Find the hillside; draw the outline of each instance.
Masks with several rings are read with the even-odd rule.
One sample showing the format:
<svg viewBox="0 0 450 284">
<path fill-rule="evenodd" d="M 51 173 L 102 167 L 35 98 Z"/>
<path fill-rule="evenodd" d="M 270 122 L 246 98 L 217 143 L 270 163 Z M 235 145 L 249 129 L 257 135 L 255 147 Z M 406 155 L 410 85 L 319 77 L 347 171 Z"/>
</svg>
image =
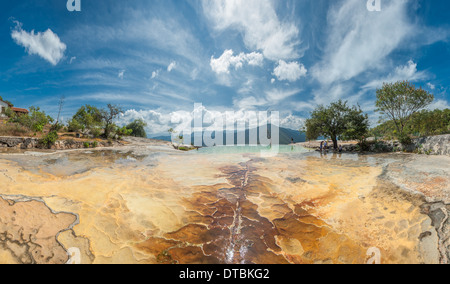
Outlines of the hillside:
<svg viewBox="0 0 450 284">
<path fill-rule="evenodd" d="M 286 145 L 290 144 L 292 140 L 296 143 L 305 142 L 306 140 L 305 134 L 298 132 L 300 131 L 279 127 L 279 145 Z M 168 141 L 172 141 L 170 136 L 159 136 L 157 137 L 150 137 L 153 139 Z M 250 130 L 246 129 L 245 132 L 245 138 L 246 144 L 249 144 L 250 138 L 249 139 L 250 134 Z M 234 131 L 234 144 L 237 145 L 237 139 L 238 135 L 242 135 L 242 131 L 238 132 L 239 131 Z M 194 143 L 194 138 L 199 136 L 203 137 L 204 133 L 205 132 L 199 133 L 198 132 L 193 135 L 191 139 L 191 143 Z M 223 145 L 227 144 L 226 143 L 226 137 L 227 131 L 224 131 L 223 134 L 224 139 L 223 141 Z M 258 138 L 259 134 L 260 128 L 257 128 Z M 213 133 L 211 138 L 215 138 L 215 133 Z M 258 144 L 260 144 L 259 138 L 258 139 Z M 269 132 L 271 127 L 269 125 Z M 207 145 L 202 145 L 205 146 Z"/>
</svg>

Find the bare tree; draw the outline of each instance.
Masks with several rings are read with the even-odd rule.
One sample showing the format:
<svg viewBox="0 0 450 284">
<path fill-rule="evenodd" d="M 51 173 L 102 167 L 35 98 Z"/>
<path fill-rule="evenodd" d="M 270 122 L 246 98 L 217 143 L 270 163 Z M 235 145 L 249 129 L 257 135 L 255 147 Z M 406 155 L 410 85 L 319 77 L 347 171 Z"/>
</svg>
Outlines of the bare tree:
<svg viewBox="0 0 450 284">
<path fill-rule="evenodd" d="M 59 109 L 57 118 L 56 123 L 57 124 L 59 123 L 60 117 L 65 101 L 65 96 L 63 96 L 65 95 L 61 96 L 59 103 Z"/>
</svg>

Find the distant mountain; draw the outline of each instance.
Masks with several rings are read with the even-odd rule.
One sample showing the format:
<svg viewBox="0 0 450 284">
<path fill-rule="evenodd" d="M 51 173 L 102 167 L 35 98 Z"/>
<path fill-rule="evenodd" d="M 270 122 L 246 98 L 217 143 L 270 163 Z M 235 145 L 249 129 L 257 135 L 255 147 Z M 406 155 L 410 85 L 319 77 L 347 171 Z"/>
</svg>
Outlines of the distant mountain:
<svg viewBox="0 0 450 284">
<path fill-rule="evenodd" d="M 293 143 L 306 142 L 306 137 L 304 133 L 300 133 L 299 131 L 280 127 L 279 130 L 279 145 L 287 145 L 291 143 L 293 138 Z M 170 136 L 159 136 L 157 137 L 150 137 L 153 139 L 168 141 L 172 141 Z M 250 139 L 250 130 L 246 129 L 245 132 L 245 142 L 248 146 Z M 204 132 L 196 132 L 191 138 L 191 143 L 195 143 L 194 142 L 195 137 L 203 137 Z M 238 135 L 242 135 L 242 131 L 238 131 L 234 130 L 234 143 L 236 146 L 237 142 Z M 227 144 L 226 143 L 226 136 L 227 132 L 225 130 L 223 133 L 224 140 L 223 138 L 223 145 Z M 258 136 L 257 143 L 260 144 L 259 138 L 260 126 L 257 130 Z M 269 124 L 268 129 L 269 134 L 266 136 L 270 137 L 271 132 L 271 127 Z M 212 137 L 214 139 L 216 134 L 213 132 Z M 204 143 L 203 146 L 207 146 Z"/>
<path fill-rule="evenodd" d="M 157 140 L 167 141 L 171 142 L 171 136 L 158 136 L 156 137 L 147 137 L 149 138 Z"/>
</svg>

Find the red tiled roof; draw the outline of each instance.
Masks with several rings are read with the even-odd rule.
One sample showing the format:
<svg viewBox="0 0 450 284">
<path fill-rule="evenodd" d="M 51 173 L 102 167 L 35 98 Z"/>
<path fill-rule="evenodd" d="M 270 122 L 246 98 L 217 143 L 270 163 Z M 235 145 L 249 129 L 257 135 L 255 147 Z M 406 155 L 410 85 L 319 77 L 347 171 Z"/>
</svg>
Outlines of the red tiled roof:
<svg viewBox="0 0 450 284">
<path fill-rule="evenodd" d="M 13 107 L 10 109 L 15 112 L 29 113 L 30 112 L 26 109 Z"/>
</svg>

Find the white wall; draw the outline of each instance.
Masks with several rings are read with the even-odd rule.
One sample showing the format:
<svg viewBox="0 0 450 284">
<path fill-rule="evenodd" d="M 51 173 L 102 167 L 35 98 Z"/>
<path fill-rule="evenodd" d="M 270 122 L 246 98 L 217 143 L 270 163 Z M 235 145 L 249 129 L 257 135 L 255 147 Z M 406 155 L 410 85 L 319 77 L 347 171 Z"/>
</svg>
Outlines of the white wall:
<svg viewBox="0 0 450 284">
<path fill-rule="evenodd" d="M 8 104 L 7 104 L 2 101 L 0 101 L 0 114 L 4 112 L 6 109 L 7 108 L 9 107 Z"/>
</svg>

